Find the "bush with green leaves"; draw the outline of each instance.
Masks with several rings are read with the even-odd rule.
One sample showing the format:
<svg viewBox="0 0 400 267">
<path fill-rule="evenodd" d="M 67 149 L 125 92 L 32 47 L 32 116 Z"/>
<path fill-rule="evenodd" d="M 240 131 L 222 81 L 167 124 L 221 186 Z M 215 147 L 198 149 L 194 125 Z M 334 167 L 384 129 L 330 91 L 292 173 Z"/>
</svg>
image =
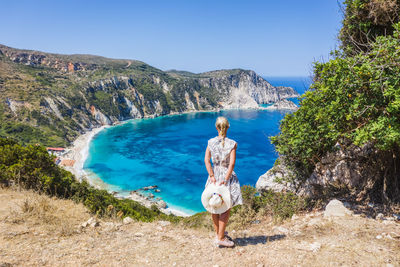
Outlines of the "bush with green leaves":
<svg viewBox="0 0 400 267">
<path fill-rule="evenodd" d="M 280 133 L 270 139 L 285 162 L 296 174 L 296 180 L 304 180 L 308 178 L 315 166 L 327 152 L 333 151 L 336 143 L 345 140 L 359 146 L 371 142 L 378 150 L 387 151 L 395 156 L 400 150 L 400 23 L 393 26 L 395 30 L 392 36 L 379 36 L 374 43 L 371 43 L 371 51 L 363 52 L 351 57 L 339 56 L 325 63 L 314 63 L 314 81 L 309 90 L 301 98 L 300 107 L 296 112 L 286 115 L 280 126 Z M 390 179 L 397 179 L 396 168 L 393 168 L 395 172 L 387 174 Z"/>
<path fill-rule="evenodd" d="M 394 30 L 393 24 L 399 22 L 400 6 L 400 0 L 345 0 L 344 3 L 345 6 L 343 24 L 339 36 L 341 43 L 341 48 L 346 55 L 356 55 L 361 51 L 368 52 L 371 48 L 370 44 L 375 40 L 377 36 L 388 36 L 393 34 Z"/>
<path fill-rule="evenodd" d="M 243 205 L 235 206 L 232 210 L 232 215 L 231 220 L 234 227 L 244 227 L 260 217 L 271 216 L 276 221 L 281 221 L 292 217 L 296 213 L 306 209 L 308 205 L 304 199 L 290 192 L 280 192 L 266 191 L 259 193 L 253 186 L 243 185 L 241 189 L 243 200 Z"/>
</svg>

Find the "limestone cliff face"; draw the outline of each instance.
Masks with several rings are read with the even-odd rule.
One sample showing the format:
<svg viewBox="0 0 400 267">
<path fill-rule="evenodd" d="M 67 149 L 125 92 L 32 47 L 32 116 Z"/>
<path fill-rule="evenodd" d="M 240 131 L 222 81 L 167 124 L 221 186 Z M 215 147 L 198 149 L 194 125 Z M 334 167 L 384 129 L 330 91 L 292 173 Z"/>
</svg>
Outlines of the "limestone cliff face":
<svg viewBox="0 0 400 267">
<path fill-rule="evenodd" d="M 200 78 L 199 81 L 203 86 L 216 89 L 220 97 L 220 101 L 223 108 L 258 108 L 260 104 L 273 103 L 285 98 L 296 97 L 300 95 L 292 88 L 288 87 L 275 87 L 258 75 L 253 71 L 241 71 L 237 74 L 224 76 L 218 75 L 218 71 L 208 73 L 214 77 L 206 78 Z"/>
<path fill-rule="evenodd" d="M 92 91 L 101 91 L 109 93 L 113 93 L 113 102 L 121 106 L 119 116 L 113 116 L 109 114 L 104 114 L 109 116 L 111 122 L 132 118 L 139 118 L 164 115 L 176 112 L 224 109 L 237 109 L 258 108 L 260 104 L 284 101 L 292 109 L 296 106 L 290 100 L 283 100 L 284 98 L 300 96 L 299 94 L 290 87 L 273 87 L 272 85 L 252 71 L 241 71 L 237 74 L 214 77 L 194 79 L 190 82 L 194 83 L 193 87 L 187 87 L 174 84 L 163 80 L 159 77 L 153 76 L 152 81 L 153 85 L 160 87 L 163 92 L 160 96 L 161 99 L 150 99 L 146 97 L 139 90 L 135 88 L 136 81 L 128 77 L 116 77 L 91 83 L 87 90 Z M 180 107 L 172 111 L 171 107 L 159 101 L 169 96 L 171 91 L 178 92 L 182 99 L 175 98 L 173 102 L 180 102 Z M 214 97 L 214 102 L 202 93 L 202 88 L 196 89 L 197 82 L 202 87 L 210 89 Z M 288 106 L 276 106 L 275 109 L 288 109 Z M 118 92 L 122 92 L 125 96 L 121 99 L 118 95 Z"/>
<path fill-rule="evenodd" d="M 64 55 L 57 55 L 48 53 L 44 53 L 39 51 L 23 50 L 16 49 L 2 45 L 0 43 L 0 55 L 3 54 L 13 62 L 31 66 L 44 66 L 54 68 L 61 71 L 66 72 L 72 72 L 82 70 L 92 70 L 97 68 L 96 64 L 90 64 L 83 62 L 73 62 L 73 58 L 69 58 Z"/>
</svg>

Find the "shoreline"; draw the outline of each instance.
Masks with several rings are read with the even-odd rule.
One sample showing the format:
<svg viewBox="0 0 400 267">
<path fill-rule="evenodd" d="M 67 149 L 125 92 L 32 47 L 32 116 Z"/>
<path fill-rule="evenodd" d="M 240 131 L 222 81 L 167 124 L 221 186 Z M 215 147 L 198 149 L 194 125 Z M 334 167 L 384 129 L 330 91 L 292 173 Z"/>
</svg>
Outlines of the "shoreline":
<svg viewBox="0 0 400 267">
<path fill-rule="evenodd" d="M 111 127 L 110 125 L 104 125 L 100 127 L 94 128 L 79 136 L 68 149 L 69 151 L 64 155 L 76 161 L 72 167 L 64 167 L 69 171 L 74 174 L 76 178 L 80 181 L 88 175 L 84 170 L 83 166 L 89 154 L 89 147 L 90 143 L 95 135 L 96 135 L 101 131 L 106 128 Z"/>
<path fill-rule="evenodd" d="M 218 109 L 206 110 L 192 110 L 181 112 L 173 112 L 169 114 L 161 115 L 148 115 L 141 118 L 134 118 L 123 121 L 120 121 L 111 125 L 105 125 L 91 129 L 78 137 L 68 149 L 67 153 L 61 157 L 75 160 L 75 164 L 71 167 L 64 166 L 64 168 L 74 174 L 79 181 L 86 179 L 89 183 L 89 184 L 98 188 L 105 189 L 110 192 L 114 192 L 117 197 L 122 198 L 128 198 L 136 201 L 149 208 L 156 203 L 157 206 L 157 201 L 148 198 L 137 192 L 131 192 L 129 195 L 123 194 L 123 190 L 114 189 L 112 185 L 109 185 L 102 181 L 95 173 L 84 171 L 84 163 L 89 155 L 89 147 L 92 140 L 98 133 L 107 128 L 124 124 L 137 119 L 151 119 L 159 117 L 180 115 L 203 112 L 218 112 L 226 110 L 234 110 L 232 109 L 224 109 L 216 108 Z M 160 211 L 166 214 L 171 214 L 183 217 L 193 216 L 175 207 L 173 208 L 167 206 L 166 208 L 159 207 Z M 267 108 L 259 106 L 258 108 L 247 108 L 243 110 L 268 110 Z"/>
<path fill-rule="evenodd" d="M 98 133 L 107 128 L 127 123 L 132 119 L 127 120 L 111 125 L 104 125 L 100 127 L 93 128 L 78 137 L 68 149 L 68 151 L 61 158 L 76 160 L 73 167 L 67 166 L 63 166 L 63 168 L 71 172 L 80 182 L 84 179 L 88 181 L 89 184 L 97 188 L 104 189 L 115 194 L 116 197 L 121 198 L 126 198 L 134 200 L 147 207 L 148 208 L 155 204 L 157 205 L 157 201 L 148 198 L 137 192 L 132 192 L 128 195 L 124 195 L 122 191 L 112 187 L 103 181 L 95 173 L 91 172 L 90 173 L 84 170 L 84 163 L 89 155 L 89 147 L 92 140 Z M 172 214 L 176 216 L 185 217 L 191 216 L 191 214 L 186 213 L 183 211 L 176 208 L 167 207 L 163 208 L 159 207 L 160 211 L 168 215 Z M 116 189 L 116 191 L 112 190 Z"/>
</svg>

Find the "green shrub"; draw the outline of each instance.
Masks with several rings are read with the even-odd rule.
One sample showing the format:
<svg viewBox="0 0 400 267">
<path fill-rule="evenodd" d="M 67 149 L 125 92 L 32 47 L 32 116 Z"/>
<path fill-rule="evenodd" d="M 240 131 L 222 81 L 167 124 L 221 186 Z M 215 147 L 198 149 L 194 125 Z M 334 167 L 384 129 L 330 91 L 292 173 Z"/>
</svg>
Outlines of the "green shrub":
<svg viewBox="0 0 400 267">
<path fill-rule="evenodd" d="M 259 206 L 263 208 L 263 212 L 270 214 L 277 220 L 282 220 L 290 218 L 297 212 L 306 208 L 306 204 L 305 200 L 298 196 L 293 193 L 278 193 L 271 191 L 267 191 L 269 192 L 264 192 L 260 195 L 258 200 Z"/>
<path fill-rule="evenodd" d="M 399 22 L 400 6 L 400 0 L 345 0 L 344 3 L 345 6 L 343 23 L 339 36 L 341 43 L 341 47 L 346 55 L 355 55 L 362 51 L 366 52 L 371 49 L 371 44 L 376 38 L 378 36 L 392 35 L 395 29 L 394 29 L 393 24 Z"/>
<path fill-rule="evenodd" d="M 311 88 L 301 98 L 300 107 L 296 112 L 286 115 L 280 126 L 280 133 L 270 139 L 285 162 L 298 174 L 295 179 L 304 180 L 308 178 L 315 166 L 327 152 L 333 151 L 335 143 L 339 142 L 340 146 L 349 141 L 360 146 L 371 141 L 379 149 L 387 151 L 391 150 L 395 151 L 400 145 L 400 70 L 398 66 L 400 59 L 400 24 L 396 24 L 393 36 L 383 36 L 377 37 L 376 42 L 371 44 L 371 51 L 351 57 L 337 57 L 325 63 L 315 63 L 314 68 L 315 77 Z"/>
<path fill-rule="evenodd" d="M 232 210 L 231 223 L 236 227 L 243 227 L 247 225 L 258 218 L 266 216 L 272 216 L 275 221 L 281 221 L 292 217 L 292 215 L 306 208 L 307 204 L 305 200 L 298 196 L 292 193 L 281 193 L 269 191 L 258 194 L 254 187 L 245 185 L 241 187 L 243 201 L 243 205 L 235 206 Z"/>
<path fill-rule="evenodd" d="M 188 217 L 185 217 L 181 219 L 181 224 L 187 227 L 194 228 L 205 228 L 210 230 L 214 229 L 213 228 L 211 216 L 208 212 L 200 212 Z"/>
</svg>

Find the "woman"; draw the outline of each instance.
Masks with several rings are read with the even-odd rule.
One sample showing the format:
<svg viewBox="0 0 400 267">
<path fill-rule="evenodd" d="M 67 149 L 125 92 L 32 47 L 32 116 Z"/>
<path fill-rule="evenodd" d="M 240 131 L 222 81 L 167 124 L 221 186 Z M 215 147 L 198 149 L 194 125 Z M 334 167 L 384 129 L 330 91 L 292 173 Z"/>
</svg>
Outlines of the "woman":
<svg viewBox="0 0 400 267">
<path fill-rule="evenodd" d="M 224 117 L 218 117 L 215 124 L 218 134 L 219 135 L 208 140 L 208 145 L 205 154 L 205 165 L 209 175 L 208 179 L 206 183 L 206 187 L 211 183 L 218 185 L 223 185 L 227 186 L 230 192 L 232 207 L 236 205 L 242 204 L 242 198 L 239 181 L 234 171 L 233 172 L 236 158 L 236 151 L 237 145 L 235 141 L 226 137 L 227 131 L 229 127 L 229 121 Z M 212 214 L 213 225 L 217 236 L 216 241 L 217 245 L 231 247 L 235 244 L 225 236 L 225 230 L 230 214 L 230 208 L 227 211 L 221 214 Z M 212 159 L 213 167 L 211 166 L 210 159 Z"/>
</svg>

